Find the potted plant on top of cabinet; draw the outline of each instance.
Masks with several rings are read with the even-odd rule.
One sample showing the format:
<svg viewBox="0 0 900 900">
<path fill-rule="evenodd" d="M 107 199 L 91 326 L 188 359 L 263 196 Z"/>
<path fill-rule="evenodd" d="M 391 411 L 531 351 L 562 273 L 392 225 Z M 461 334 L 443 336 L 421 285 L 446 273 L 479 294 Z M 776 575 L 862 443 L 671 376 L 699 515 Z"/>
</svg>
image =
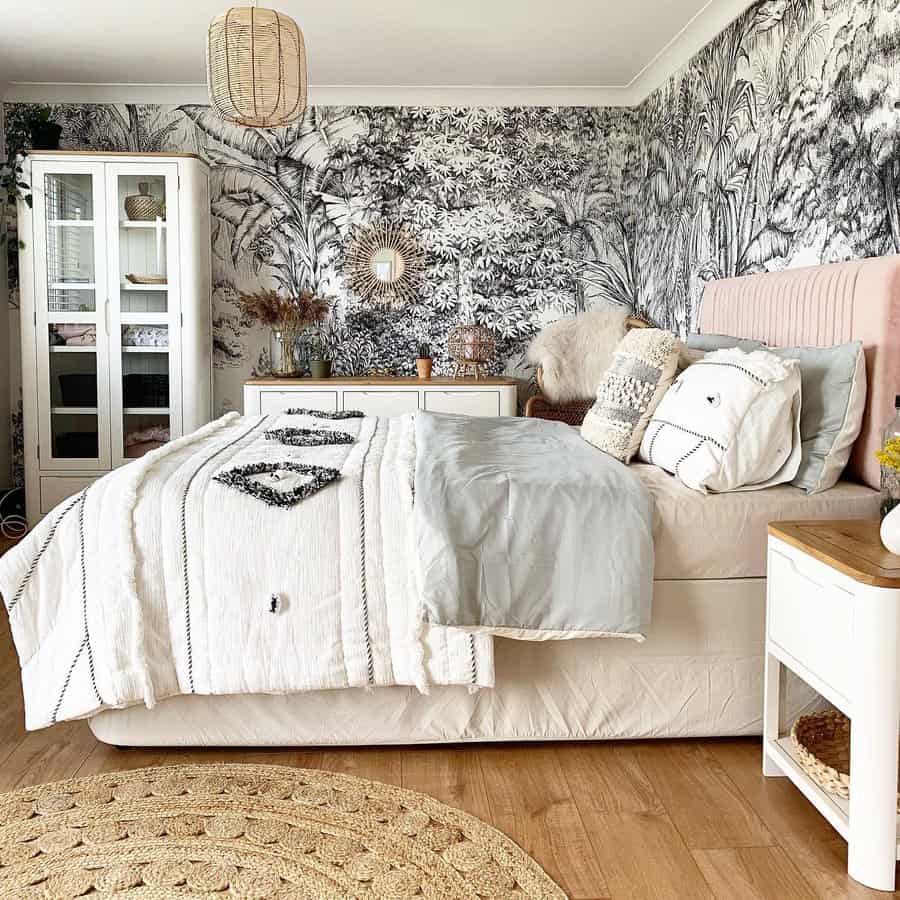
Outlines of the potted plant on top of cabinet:
<svg viewBox="0 0 900 900">
<path fill-rule="evenodd" d="M 419 344 L 416 365 L 417 372 L 420 379 L 430 379 L 432 374 L 433 361 L 429 344 L 424 342 Z"/>
</svg>

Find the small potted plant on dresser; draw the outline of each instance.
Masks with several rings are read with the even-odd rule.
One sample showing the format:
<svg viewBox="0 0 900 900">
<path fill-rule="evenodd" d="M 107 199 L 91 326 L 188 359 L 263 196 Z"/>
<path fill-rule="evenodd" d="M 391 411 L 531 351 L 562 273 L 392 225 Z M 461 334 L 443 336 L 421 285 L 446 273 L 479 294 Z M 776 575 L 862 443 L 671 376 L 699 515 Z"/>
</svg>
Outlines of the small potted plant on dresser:
<svg viewBox="0 0 900 900">
<path fill-rule="evenodd" d="M 332 361 L 327 351 L 324 343 L 322 339 L 319 335 L 313 335 L 310 339 L 308 345 L 308 358 L 311 377 L 319 379 L 329 378 L 331 374 Z"/>
<path fill-rule="evenodd" d="M 432 374 L 433 362 L 431 355 L 430 347 L 428 343 L 420 343 L 418 347 L 418 353 L 416 361 L 416 367 L 419 379 L 430 379 Z"/>
</svg>

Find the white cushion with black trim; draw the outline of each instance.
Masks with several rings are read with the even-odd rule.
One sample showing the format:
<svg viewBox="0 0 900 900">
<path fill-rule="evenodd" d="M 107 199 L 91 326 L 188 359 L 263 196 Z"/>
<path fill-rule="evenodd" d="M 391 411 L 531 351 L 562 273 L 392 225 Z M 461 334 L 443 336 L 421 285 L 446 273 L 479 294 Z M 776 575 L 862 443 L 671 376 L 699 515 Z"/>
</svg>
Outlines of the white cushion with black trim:
<svg viewBox="0 0 900 900">
<path fill-rule="evenodd" d="M 660 402 L 646 430 L 640 447 L 640 458 L 672 473 L 688 487 L 705 493 L 757 489 L 789 481 L 796 475 L 801 459 L 800 429 L 801 385 L 798 364 L 763 350 L 746 353 L 736 348 L 714 351 L 682 372 Z"/>
</svg>

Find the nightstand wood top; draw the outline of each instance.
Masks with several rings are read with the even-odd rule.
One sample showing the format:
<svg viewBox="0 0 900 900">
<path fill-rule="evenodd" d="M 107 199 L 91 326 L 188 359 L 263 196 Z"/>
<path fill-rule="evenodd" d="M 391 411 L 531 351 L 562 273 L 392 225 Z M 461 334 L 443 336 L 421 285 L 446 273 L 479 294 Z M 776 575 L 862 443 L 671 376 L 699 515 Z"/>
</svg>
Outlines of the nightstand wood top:
<svg viewBox="0 0 900 900">
<path fill-rule="evenodd" d="M 860 583 L 876 587 L 900 589 L 900 557 L 886 550 L 880 540 L 880 520 L 841 520 L 835 521 L 822 520 L 818 521 L 785 521 L 769 523 L 768 533 L 778 538 Z"/>
</svg>

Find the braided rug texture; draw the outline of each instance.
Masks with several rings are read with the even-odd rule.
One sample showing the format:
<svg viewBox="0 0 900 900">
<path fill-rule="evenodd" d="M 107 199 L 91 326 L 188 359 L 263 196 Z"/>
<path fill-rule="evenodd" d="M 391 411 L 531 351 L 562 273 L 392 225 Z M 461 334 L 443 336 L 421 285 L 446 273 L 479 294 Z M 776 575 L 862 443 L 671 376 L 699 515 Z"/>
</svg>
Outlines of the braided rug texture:
<svg viewBox="0 0 900 900">
<path fill-rule="evenodd" d="M 261 765 L 218 764 L 137 769 L 40 785 L 0 795 L 0 898 L 61 898 L 114 895 L 125 898 L 302 898 L 306 900 L 334 900 L 338 898 L 510 900 L 565 900 L 565 894 L 516 843 L 478 819 L 417 792 L 330 772 Z"/>
</svg>

